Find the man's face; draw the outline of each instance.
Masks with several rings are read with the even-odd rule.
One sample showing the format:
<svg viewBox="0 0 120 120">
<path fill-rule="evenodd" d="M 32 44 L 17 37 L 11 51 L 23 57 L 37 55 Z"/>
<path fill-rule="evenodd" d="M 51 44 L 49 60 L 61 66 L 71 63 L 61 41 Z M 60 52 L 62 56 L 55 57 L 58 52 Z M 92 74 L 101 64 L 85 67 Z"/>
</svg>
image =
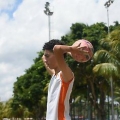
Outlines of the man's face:
<svg viewBox="0 0 120 120">
<path fill-rule="evenodd" d="M 45 58 L 46 62 L 46 63 L 49 67 L 51 69 L 55 69 L 57 66 L 56 57 L 55 59 L 54 53 L 48 50 L 45 50 L 44 53 Z"/>
</svg>

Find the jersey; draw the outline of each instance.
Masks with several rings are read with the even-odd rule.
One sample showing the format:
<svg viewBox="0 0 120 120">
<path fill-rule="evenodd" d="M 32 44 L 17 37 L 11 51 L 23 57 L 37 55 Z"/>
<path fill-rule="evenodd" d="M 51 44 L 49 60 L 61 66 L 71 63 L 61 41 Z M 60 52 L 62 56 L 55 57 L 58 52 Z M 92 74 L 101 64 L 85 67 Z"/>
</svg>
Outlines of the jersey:
<svg viewBox="0 0 120 120">
<path fill-rule="evenodd" d="M 50 81 L 50 83 L 48 89 L 47 107 L 46 120 L 71 120 L 69 113 L 69 102 L 70 96 L 72 89 L 74 81 L 74 78 L 70 81 L 66 83 L 67 82 L 64 82 L 62 78 L 60 73 L 61 73 L 60 71 L 57 75 L 53 75 Z"/>
</svg>

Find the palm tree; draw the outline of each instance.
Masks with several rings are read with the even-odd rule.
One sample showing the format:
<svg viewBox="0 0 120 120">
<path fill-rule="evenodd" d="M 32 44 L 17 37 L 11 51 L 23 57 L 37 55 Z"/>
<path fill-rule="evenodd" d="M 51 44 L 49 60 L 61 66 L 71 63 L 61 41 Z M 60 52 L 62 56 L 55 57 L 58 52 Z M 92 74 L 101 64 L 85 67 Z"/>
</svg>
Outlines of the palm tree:
<svg viewBox="0 0 120 120">
<path fill-rule="evenodd" d="M 3 118 L 3 110 L 4 106 L 3 102 L 0 101 L 0 120 L 4 119 Z"/>
<path fill-rule="evenodd" d="M 112 104 L 111 102 L 112 106 L 112 120 L 114 119 L 113 116 L 114 118 L 113 114 L 114 116 L 114 103 L 113 88 L 113 80 L 114 76 L 118 76 L 119 72 L 118 74 L 118 70 L 116 66 L 115 66 L 111 63 L 104 63 L 96 65 L 93 69 L 94 73 L 100 76 L 104 76 L 106 79 L 110 80 L 111 86 L 111 92 Z"/>
<path fill-rule="evenodd" d="M 112 105 L 112 120 L 114 120 L 114 111 L 113 107 L 114 103 L 113 90 L 113 82 L 120 77 L 119 73 L 120 71 L 120 55 L 119 57 L 120 51 L 120 30 L 116 30 L 114 31 L 108 36 L 106 38 L 102 39 L 100 43 L 104 49 L 102 50 L 97 51 L 94 55 L 94 61 L 96 65 L 94 66 L 93 71 L 95 75 L 96 73 L 96 76 L 101 76 L 107 79 L 108 80 L 110 80 L 111 85 L 111 89 Z"/>
<path fill-rule="evenodd" d="M 7 103 L 5 103 L 3 111 L 4 111 L 4 117 L 10 118 L 14 117 L 13 116 L 14 111 L 13 111 L 11 106 L 12 98 L 11 98 L 7 101 L 5 102 Z"/>
</svg>

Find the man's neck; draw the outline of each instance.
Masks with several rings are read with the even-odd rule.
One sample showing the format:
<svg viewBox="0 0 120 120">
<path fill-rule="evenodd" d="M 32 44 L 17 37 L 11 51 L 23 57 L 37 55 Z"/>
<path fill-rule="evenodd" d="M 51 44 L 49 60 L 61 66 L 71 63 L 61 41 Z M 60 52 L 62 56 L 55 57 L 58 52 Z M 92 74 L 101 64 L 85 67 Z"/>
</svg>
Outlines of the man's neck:
<svg viewBox="0 0 120 120">
<path fill-rule="evenodd" d="M 55 75 L 57 75 L 60 71 L 61 70 L 57 68 L 56 70 L 55 68 Z"/>
</svg>

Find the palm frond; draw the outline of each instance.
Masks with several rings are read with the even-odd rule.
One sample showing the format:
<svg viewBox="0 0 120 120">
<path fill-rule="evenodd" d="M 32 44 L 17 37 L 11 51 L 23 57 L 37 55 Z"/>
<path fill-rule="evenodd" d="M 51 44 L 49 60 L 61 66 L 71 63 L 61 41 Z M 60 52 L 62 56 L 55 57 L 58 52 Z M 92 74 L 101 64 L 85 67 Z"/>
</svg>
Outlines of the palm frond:
<svg viewBox="0 0 120 120">
<path fill-rule="evenodd" d="M 111 53 L 106 50 L 100 50 L 96 52 L 93 57 L 94 61 L 94 63 L 98 64 L 96 63 L 100 64 L 101 63 L 111 63 L 115 65 L 116 66 L 120 66 L 119 58 L 118 60 L 117 57 L 115 54 Z"/>
<path fill-rule="evenodd" d="M 119 77 L 119 73 L 117 68 L 114 64 L 110 63 L 100 63 L 102 64 L 97 64 L 93 69 L 93 73 L 98 76 L 103 76 L 107 78 L 114 77 Z"/>
</svg>

